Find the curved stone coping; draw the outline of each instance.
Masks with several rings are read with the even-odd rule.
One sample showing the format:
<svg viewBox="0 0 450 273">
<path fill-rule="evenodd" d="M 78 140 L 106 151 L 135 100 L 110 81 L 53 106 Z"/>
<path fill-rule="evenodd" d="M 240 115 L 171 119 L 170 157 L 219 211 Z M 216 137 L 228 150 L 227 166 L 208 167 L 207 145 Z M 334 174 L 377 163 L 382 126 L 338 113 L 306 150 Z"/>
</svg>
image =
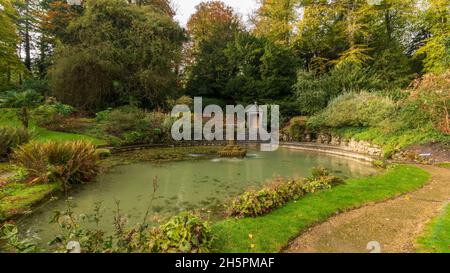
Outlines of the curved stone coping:
<svg viewBox="0 0 450 273">
<path fill-rule="evenodd" d="M 280 146 L 291 149 L 317 152 L 324 153 L 341 156 L 346 157 L 372 162 L 378 158 L 373 157 L 369 155 L 358 153 L 353 151 L 348 148 L 337 146 L 320 144 L 296 142 L 281 142 Z"/>
<path fill-rule="evenodd" d="M 377 158 L 366 154 L 362 154 L 354 151 L 347 147 L 335 146 L 331 145 L 319 144 L 307 142 L 281 142 L 280 146 L 286 148 L 300 150 L 317 152 L 352 158 L 365 161 L 371 162 L 377 159 Z M 206 146 L 221 146 L 226 145 L 226 141 L 196 141 L 192 142 L 182 142 L 174 144 L 159 144 L 137 145 L 128 146 L 120 147 L 103 147 L 110 149 L 113 153 L 117 153 L 140 150 L 155 148 L 174 147 Z M 237 144 L 242 145 L 258 145 L 262 142 L 255 141 L 238 141 Z"/>
<path fill-rule="evenodd" d="M 227 144 L 227 141 L 195 141 L 189 142 L 184 141 L 175 143 L 167 144 L 147 144 L 139 145 L 121 146 L 117 147 L 103 146 L 98 146 L 98 148 L 110 149 L 112 153 L 120 153 L 124 152 L 142 150 L 154 148 L 161 148 L 180 147 L 184 147 L 207 146 L 223 146 Z M 237 141 L 237 144 L 246 146 L 253 145 L 258 145 L 262 142 L 254 141 Z"/>
</svg>

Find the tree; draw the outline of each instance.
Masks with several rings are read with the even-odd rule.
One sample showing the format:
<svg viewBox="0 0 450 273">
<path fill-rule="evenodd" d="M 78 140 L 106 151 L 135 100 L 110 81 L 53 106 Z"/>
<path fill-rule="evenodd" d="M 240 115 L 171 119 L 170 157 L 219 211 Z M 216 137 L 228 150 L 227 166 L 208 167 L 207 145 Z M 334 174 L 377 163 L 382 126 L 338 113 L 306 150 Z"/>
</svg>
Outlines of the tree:
<svg viewBox="0 0 450 273">
<path fill-rule="evenodd" d="M 266 37 L 269 41 L 286 45 L 290 44 L 293 31 L 294 23 L 297 18 L 297 12 L 296 7 L 299 1 L 300 0 L 260 0 L 260 6 L 255 15 L 253 22 L 255 26 L 254 31 L 255 34 L 260 37 Z"/>
<path fill-rule="evenodd" d="M 426 72 L 443 72 L 450 67 L 450 6 L 446 0 L 427 0 L 428 8 L 422 15 L 422 20 L 425 27 L 429 34 L 429 37 L 425 40 L 423 45 L 417 50 L 416 55 L 419 56 L 424 56 L 423 63 Z"/>
<path fill-rule="evenodd" d="M 136 101 L 143 107 L 155 108 L 164 106 L 166 100 L 178 93 L 178 78 L 176 72 L 180 57 L 182 43 L 185 39 L 185 34 L 183 30 L 171 17 L 160 13 L 150 6 L 130 5 L 122 0 L 88 0 L 85 4 L 85 10 L 82 16 L 74 20 L 69 26 L 67 31 L 70 38 L 57 50 L 55 62 L 50 71 L 50 76 L 55 95 L 63 102 L 88 110 L 95 111 L 107 107 L 127 104 L 131 101 Z"/>
<path fill-rule="evenodd" d="M 196 12 L 193 14 L 188 22 L 188 31 L 191 38 L 191 42 L 187 57 L 189 65 L 186 72 L 186 86 L 187 92 L 191 95 L 197 95 L 219 97 L 229 99 L 226 89 L 226 85 L 231 73 L 225 50 L 228 43 L 234 41 L 236 33 L 241 29 L 239 19 L 234 13 L 231 7 L 226 6 L 223 2 L 217 1 L 210 1 L 199 4 L 196 8 Z"/>
<path fill-rule="evenodd" d="M 222 1 L 209 1 L 207 2 L 203 2 L 196 6 L 196 11 L 190 18 L 187 24 L 189 34 L 193 43 L 192 47 L 193 51 L 197 51 L 202 43 L 212 38 L 222 31 L 223 38 L 231 38 L 234 32 L 239 26 L 240 23 L 238 18 L 231 7 L 227 6 Z"/>
<path fill-rule="evenodd" d="M 37 31 L 37 26 L 38 20 L 36 16 L 37 8 L 39 4 L 37 0 L 18 0 L 14 3 L 18 13 L 18 15 L 16 18 L 16 23 L 18 31 L 20 37 L 21 45 L 20 50 L 23 51 L 24 58 L 23 59 L 24 64 L 27 69 L 29 74 L 33 73 L 32 72 L 32 51 L 35 46 L 35 37 L 34 35 Z"/>
<path fill-rule="evenodd" d="M 69 5 L 66 1 L 58 0 L 41 0 L 39 7 L 38 17 L 39 21 L 38 28 L 39 35 L 37 45 L 38 58 L 36 62 L 39 78 L 44 79 L 47 73 L 48 68 L 52 63 L 51 59 L 52 59 L 56 45 L 60 42 L 67 42 L 71 39 L 66 30 L 70 22 L 81 15 L 83 11 L 83 6 L 75 5 Z"/>
<path fill-rule="evenodd" d="M 16 29 L 14 23 L 14 19 L 17 15 L 14 9 L 10 0 L 0 0 L 0 90 L 9 87 L 14 79 L 14 76 L 23 72 L 24 68 L 20 61 L 19 57 L 17 54 L 16 50 L 19 40 L 19 38 L 16 33 Z"/>
</svg>

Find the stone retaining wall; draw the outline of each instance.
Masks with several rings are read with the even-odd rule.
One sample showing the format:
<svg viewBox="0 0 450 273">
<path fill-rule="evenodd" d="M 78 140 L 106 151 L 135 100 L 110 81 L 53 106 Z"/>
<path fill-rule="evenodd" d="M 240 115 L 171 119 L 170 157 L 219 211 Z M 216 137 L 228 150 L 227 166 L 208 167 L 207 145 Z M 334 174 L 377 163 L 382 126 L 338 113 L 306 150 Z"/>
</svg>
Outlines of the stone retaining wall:
<svg viewBox="0 0 450 273">
<path fill-rule="evenodd" d="M 340 136 L 324 132 L 315 134 L 311 133 L 306 133 L 301 137 L 300 142 L 304 142 L 322 144 L 336 146 L 341 148 L 347 150 L 376 157 L 382 157 L 383 153 L 382 149 L 378 146 L 371 143 L 367 141 L 360 141 L 353 139 L 345 139 Z M 281 137 L 282 141 L 289 142 L 295 141 L 284 135 Z"/>
</svg>

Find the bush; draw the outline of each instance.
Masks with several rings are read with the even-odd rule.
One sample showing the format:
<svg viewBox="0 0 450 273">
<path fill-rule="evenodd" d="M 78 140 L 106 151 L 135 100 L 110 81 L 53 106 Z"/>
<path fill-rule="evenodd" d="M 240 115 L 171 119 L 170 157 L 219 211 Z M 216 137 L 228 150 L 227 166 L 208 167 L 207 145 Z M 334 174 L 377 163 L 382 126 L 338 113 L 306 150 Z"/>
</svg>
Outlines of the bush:
<svg viewBox="0 0 450 273">
<path fill-rule="evenodd" d="M 335 127 L 333 128 L 350 126 L 357 127 L 363 127 L 376 126 L 382 121 L 388 118 L 396 110 L 396 105 L 390 98 L 382 97 L 372 93 L 364 92 L 356 93 L 350 92 L 340 96 L 333 100 L 325 110 L 309 119 L 307 124 L 312 127 Z"/>
<path fill-rule="evenodd" d="M 328 176 L 329 175 L 329 171 L 325 167 L 319 166 L 311 169 L 311 178 L 312 180 L 317 179 L 324 176 Z"/>
<path fill-rule="evenodd" d="M 8 91 L 3 94 L 0 98 L 0 107 L 9 108 L 32 107 L 42 102 L 43 98 L 39 93 L 31 89 L 27 89 L 29 90 L 21 91 Z"/>
<path fill-rule="evenodd" d="M 103 148 L 101 149 L 96 149 L 96 155 L 99 156 L 97 157 L 102 159 L 110 157 L 112 153 L 110 149 Z"/>
<path fill-rule="evenodd" d="M 408 121 L 410 127 L 417 128 L 430 121 L 436 129 L 446 134 L 450 134 L 449 110 L 450 104 L 450 71 L 439 75 L 430 74 L 426 75 L 419 80 L 414 82 L 409 99 L 405 100 L 405 109 L 400 113 L 404 120 Z"/>
<path fill-rule="evenodd" d="M 33 111 L 33 115 L 38 125 L 45 128 L 54 130 L 58 130 L 60 127 L 64 127 L 63 125 L 68 117 L 76 111 L 75 108 L 69 105 L 63 104 L 53 99 L 48 99 L 45 104 L 38 107 Z"/>
<path fill-rule="evenodd" d="M 155 237 L 151 239 L 153 247 L 153 252 L 162 253 L 206 253 L 210 251 L 213 239 L 211 228 L 208 222 L 193 214 L 188 212 L 184 212 L 179 215 L 171 218 L 168 222 L 162 225 L 154 231 Z"/>
<path fill-rule="evenodd" d="M 7 126 L 2 126 L 0 129 L 0 159 L 4 158 L 10 154 L 14 148 L 29 141 L 33 137 L 33 133 L 24 128 L 19 128 Z"/>
<path fill-rule="evenodd" d="M 171 128 L 173 120 L 170 116 L 159 112 L 145 112 L 145 111 L 135 107 L 128 106 L 112 110 L 108 110 L 97 114 L 97 120 L 101 121 L 102 127 L 106 132 L 120 138 L 124 145 L 158 143 L 167 142 L 171 140 Z"/>
<path fill-rule="evenodd" d="M 95 148 L 91 143 L 82 141 L 68 142 L 57 142 L 51 141 L 44 143 L 31 142 L 18 148 L 14 151 L 14 158 L 18 164 L 26 169 L 28 178 L 30 183 L 45 183 L 51 181 L 62 181 L 64 188 L 70 184 L 76 184 L 90 181 L 95 177 L 98 171 L 97 159 L 98 159 Z"/>
<path fill-rule="evenodd" d="M 177 105 L 185 105 L 189 106 L 189 108 L 193 109 L 194 103 L 193 99 L 191 97 L 187 96 L 183 96 L 179 98 L 175 100 L 176 99 L 168 99 L 166 103 L 168 107 L 170 110 Z"/>
<path fill-rule="evenodd" d="M 307 127 L 306 125 L 307 117 L 298 116 L 290 119 L 288 124 L 282 129 L 282 133 L 287 136 L 289 141 L 303 141 L 304 135 L 307 131 Z"/>
<path fill-rule="evenodd" d="M 259 190 L 250 190 L 232 200 L 230 204 L 227 207 L 227 215 L 237 217 L 254 217 L 266 214 L 275 209 L 293 200 L 299 199 L 306 194 L 310 193 L 314 193 L 321 190 L 329 189 L 343 182 L 340 178 L 328 175 L 328 171 L 322 171 L 325 176 L 318 176 L 308 179 L 293 178 L 286 180 L 283 178 L 278 178 L 269 185 Z M 315 174 L 318 175 L 317 171 Z"/>
<path fill-rule="evenodd" d="M 297 75 L 297 81 L 294 86 L 294 90 L 300 110 L 302 114 L 310 115 L 315 114 L 327 107 L 329 102 L 343 93 L 354 92 L 361 90 L 379 90 L 383 87 L 376 77 L 369 74 L 366 68 L 361 68 L 357 66 L 349 64 L 345 64 L 334 68 L 328 73 L 321 75 L 316 75 L 315 73 L 304 71 L 299 71 Z"/>
</svg>

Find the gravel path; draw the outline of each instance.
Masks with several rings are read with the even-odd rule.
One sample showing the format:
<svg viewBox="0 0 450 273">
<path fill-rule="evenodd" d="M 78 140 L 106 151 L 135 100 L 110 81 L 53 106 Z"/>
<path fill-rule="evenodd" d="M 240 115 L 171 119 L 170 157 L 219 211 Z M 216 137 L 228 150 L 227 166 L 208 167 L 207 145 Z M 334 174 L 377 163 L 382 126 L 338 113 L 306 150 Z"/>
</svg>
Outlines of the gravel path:
<svg viewBox="0 0 450 273">
<path fill-rule="evenodd" d="M 437 215 L 450 200 L 450 170 L 431 166 L 419 166 L 432 174 L 431 181 L 421 189 L 406 195 L 380 203 L 370 205 L 338 215 L 321 224 L 313 227 L 292 241 L 285 251 L 293 253 L 306 252 L 347 253 L 370 252 L 367 248 L 369 242 L 380 247 L 380 251 L 389 253 L 406 252 L 415 252 L 415 240 L 423 230 L 427 222 Z"/>
</svg>

